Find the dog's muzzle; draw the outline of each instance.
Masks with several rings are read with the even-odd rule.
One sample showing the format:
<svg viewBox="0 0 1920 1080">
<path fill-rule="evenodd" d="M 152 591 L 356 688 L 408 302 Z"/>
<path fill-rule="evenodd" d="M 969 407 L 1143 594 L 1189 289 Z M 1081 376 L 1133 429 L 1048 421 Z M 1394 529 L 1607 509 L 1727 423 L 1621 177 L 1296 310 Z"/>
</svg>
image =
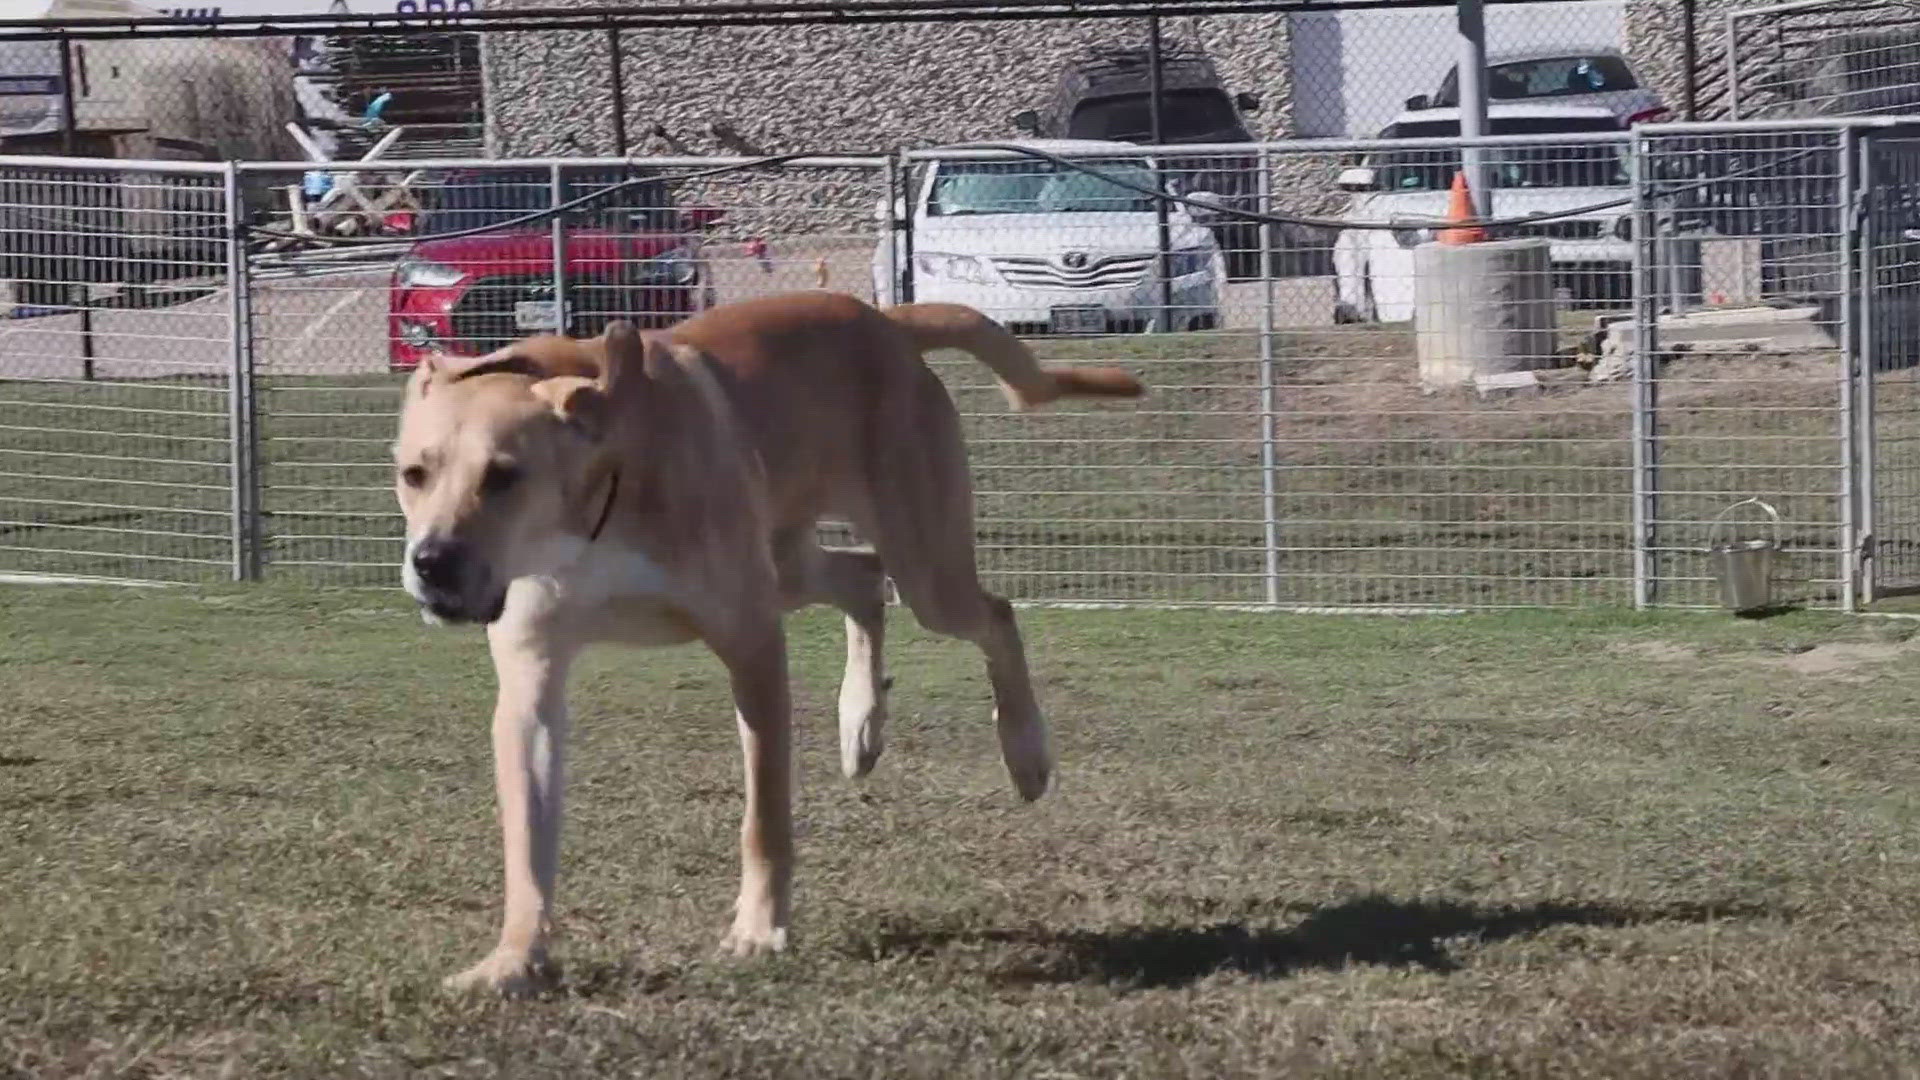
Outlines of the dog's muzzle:
<svg viewBox="0 0 1920 1080">
<path fill-rule="evenodd" d="M 505 589 L 493 586 L 484 564 L 474 558 L 468 546 L 456 540 L 430 536 L 410 544 L 404 558 L 403 583 L 407 591 L 436 622 L 448 623 L 493 622 L 499 618 L 505 607 Z"/>
</svg>

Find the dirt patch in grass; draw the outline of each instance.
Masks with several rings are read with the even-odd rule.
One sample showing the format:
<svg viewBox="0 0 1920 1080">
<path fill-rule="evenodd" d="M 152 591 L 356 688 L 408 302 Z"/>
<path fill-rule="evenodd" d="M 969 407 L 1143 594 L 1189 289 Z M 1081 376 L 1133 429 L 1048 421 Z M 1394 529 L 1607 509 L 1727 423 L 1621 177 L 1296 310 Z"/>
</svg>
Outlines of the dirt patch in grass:
<svg viewBox="0 0 1920 1080">
<path fill-rule="evenodd" d="M 1763 661 L 1800 675 L 1827 676 L 1858 674 L 1861 668 L 1888 663 L 1920 652 L 1920 646 L 1910 643 L 1831 643 L 1812 646 L 1804 651 Z"/>
<path fill-rule="evenodd" d="M 1608 647 L 1609 652 L 1639 659 L 1664 663 L 1680 663 L 1696 660 L 1699 654 L 1697 647 L 1689 644 L 1664 640 L 1638 640 L 1611 643 Z"/>
</svg>

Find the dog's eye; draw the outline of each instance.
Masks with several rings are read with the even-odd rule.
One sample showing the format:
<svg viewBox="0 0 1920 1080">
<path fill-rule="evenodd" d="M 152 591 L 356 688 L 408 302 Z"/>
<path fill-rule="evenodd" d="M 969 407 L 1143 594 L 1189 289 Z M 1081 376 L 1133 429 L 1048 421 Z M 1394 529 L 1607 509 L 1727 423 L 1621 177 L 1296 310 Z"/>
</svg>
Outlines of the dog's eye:
<svg viewBox="0 0 1920 1080">
<path fill-rule="evenodd" d="M 486 492 L 495 494 L 505 491 L 518 481 L 520 473 L 516 467 L 499 463 L 493 463 L 488 465 L 482 479 L 482 486 Z"/>
<path fill-rule="evenodd" d="M 427 470 L 421 465 L 411 465 L 402 470 L 401 479 L 408 487 L 417 489 L 424 485 L 427 479 Z"/>
</svg>

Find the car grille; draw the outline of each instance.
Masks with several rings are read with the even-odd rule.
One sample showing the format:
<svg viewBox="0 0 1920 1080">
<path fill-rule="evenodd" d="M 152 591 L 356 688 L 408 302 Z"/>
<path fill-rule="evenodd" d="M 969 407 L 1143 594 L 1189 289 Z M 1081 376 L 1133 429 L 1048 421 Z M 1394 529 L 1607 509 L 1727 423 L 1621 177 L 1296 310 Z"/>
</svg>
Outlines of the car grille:
<svg viewBox="0 0 1920 1080">
<path fill-rule="evenodd" d="M 1539 222 L 1509 226 L 1501 231 L 1512 237 L 1542 237 L 1552 239 L 1597 239 L 1601 237 L 1604 223 L 1598 220 L 1580 220 L 1576 219 Z"/>
<path fill-rule="evenodd" d="M 515 318 L 515 304 L 524 301 L 550 300 L 553 296 L 553 279 L 544 275 L 482 277 L 466 288 L 450 311 L 453 337 L 477 352 L 491 351 L 538 331 L 518 328 Z M 568 335 L 586 337 L 598 334 L 612 318 L 627 318 L 644 328 L 666 327 L 686 316 L 691 307 L 691 290 L 671 287 L 635 288 L 604 282 L 576 281 L 568 283 Z"/>
<path fill-rule="evenodd" d="M 990 261 L 1005 281 L 1017 287 L 1055 289 L 1107 289 L 1135 285 L 1145 278 L 1156 256 L 1149 253 L 1111 256 L 1092 259 L 1081 269 L 1069 269 L 1045 258 L 1022 256 L 993 257 Z"/>
</svg>

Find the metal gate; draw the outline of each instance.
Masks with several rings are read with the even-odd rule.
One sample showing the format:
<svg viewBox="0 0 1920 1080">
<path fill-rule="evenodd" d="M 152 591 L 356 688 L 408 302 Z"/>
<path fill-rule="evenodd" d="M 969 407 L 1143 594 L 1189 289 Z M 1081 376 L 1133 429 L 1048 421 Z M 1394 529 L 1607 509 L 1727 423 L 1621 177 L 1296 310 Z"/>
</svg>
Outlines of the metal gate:
<svg viewBox="0 0 1920 1080">
<path fill-rule="evenodd" d="M 1861 355 L 1862 443 L 1860 478 L 1864 599 L 1868 601 L 1920 590 L 1920 367 L 1920 236 L 1920 127 L 1862 132 L 1859 149 L 1860 280 L 1864 283 L 1856 298 Z"/>
</svg>

